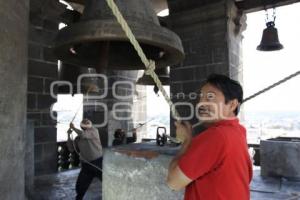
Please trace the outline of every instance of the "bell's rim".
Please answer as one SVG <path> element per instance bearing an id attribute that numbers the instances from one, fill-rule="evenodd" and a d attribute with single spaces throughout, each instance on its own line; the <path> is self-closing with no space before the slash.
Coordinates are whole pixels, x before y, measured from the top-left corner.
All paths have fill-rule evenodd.
<path id="1" fill-rule="evenodd" d="M 271 45 L 261 45 L 263 44 L 258 45 L 256 49 L 260 51 L 273 51 L 280 50 L 284 48 L 282 44 L 278 43 L 277 44 Z"/>
<path id="2" fill-rule="evenodd" d="M 75 45 L 88 42 L 105 41 L 121 41 L 127 42 L 129 40 L 120 26 L 115 20 L 90 20 L 76 23 L 69 26 L 65 27 L 59 31 L 55 39 L 54 50 L 55 55 L 64 62 L 71 63 L 78 65 L 89 65 L 89 67 L 94 67 L 94 65 L 90 65 L 84 61 L 78 59 L 78 60 L 74 62 L 74 56 L 70 52 L 70 48 Z M 148 24 L 146 28 L 142 21 L 137 20 L 135 21 L 127 21 L 137 39 L 140 43 L 153 46 L 164 50 L 166 53 L 165 57 L 156 61 L 156 64 L 158 68 L 177 64 L 183 60 L 185 56 L 181 41 L 178 35 L 168 29 L 155 24 Z M 132 69 L 144 69 L 144 66 L 136 66 Z M 114 69 L 119 69 L 116 67 L 111 67 Z"/>

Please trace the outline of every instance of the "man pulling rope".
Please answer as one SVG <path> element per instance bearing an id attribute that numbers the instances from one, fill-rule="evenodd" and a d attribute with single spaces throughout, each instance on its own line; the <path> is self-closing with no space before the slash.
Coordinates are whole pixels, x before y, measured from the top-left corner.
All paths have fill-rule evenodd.
<path id="1" fill-rule="evenodd" d="M 68 137 L 67 146 L 70 152 L 74 151 L 79 154 L 81 162 L 81 168 L 76 184 L 76 200 L 82 200 L 86 192 L 94 177 L 98 177 L 101 182 L 102 180 L 102 161 L 103 159 L 101 142 L 98 130 L 92 126 L 92 122 L 87 119 L 83 119 L 80 125 L 82 130 L 75 128 L 74 124 L 70 122 L 70 128 L 68 131 Z M 71 134 L 73 130 L 79 135 L 72 142 Z"/>

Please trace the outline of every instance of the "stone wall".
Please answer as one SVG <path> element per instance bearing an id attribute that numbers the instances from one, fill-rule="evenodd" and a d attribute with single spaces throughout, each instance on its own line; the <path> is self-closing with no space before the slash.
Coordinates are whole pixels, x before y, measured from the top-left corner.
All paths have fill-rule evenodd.
<path id="1" fill-rule="evenodd" d="M 57 169 L 57 155 L 56 132 L 56 128 L 54 123 L 50 116 L 50 108 L 52 104 L 56 102 L 56 99 L 52 98 L 50 94 L 50 84 L 58 79 L 58 69 L 57 62 L 52 53 L 51 47 L 53 43 L 53 40 L 58 30 L 58 22 L 48 20 L 40 13 L 36 13 L 31 10 L 30 15 L 29 35 L 28 42 L 29 46 L 28 63 L 28 80 L 27 103 L 27 118 L 35 121 L 34 140 L 35 175 L 54 173 Z M 32 3 L 30 7 L 34 7 Z"/>

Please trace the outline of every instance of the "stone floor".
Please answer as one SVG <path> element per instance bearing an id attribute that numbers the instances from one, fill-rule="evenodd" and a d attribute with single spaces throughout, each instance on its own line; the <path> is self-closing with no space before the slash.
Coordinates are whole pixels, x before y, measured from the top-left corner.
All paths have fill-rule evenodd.
<path id="1" fill-rule="evenodd" d="M 253 180 L 251 184 L 251 200 L 300 200 L 300 182 L 294 182 L 283 179 L 277 178 L 264 178 L 260 176 L 259 168 L 254 170 L 254 175 Z M 31 199 L 38 200 L 70 200 L 74 199 L 75 195 L 75 184 L 76 180 L 79 170 L 72 170 L 70 171 L 64 172 L 53 175 L 41 176 L 36 178 L 35 183 L 35 196 Z M 101 200 L 101 182 L 96 179 L 95 178 L 87 193 L 84 200 Z"/>
<path id="2" fill-rule="evenodd" d="M 77 177 L 79 173 L 79 169 L 75 169 L 77 170 L 72 170 L 51 175 L 40 176 L 35 179 L 35 191 L 34 195 L 33 200 L 71 200 L 75 199 L 76 192 L 75 191 L 75 185 Z M 101 200 L 101 182 L 96 178 L 95 178 L 89 188 L 83 200 Z"/>
<path id="3" fill-rule="evenodd" d="M 260 171 L 258 167 L 255 171 L 254 169 L 254 175 L 253 179 L 251 183 L 251 200 L 300 200 L 300 182 L 296 182 L 290 181 L 287 180 L 282 178 L 262 177 L 260 175 Z"/>

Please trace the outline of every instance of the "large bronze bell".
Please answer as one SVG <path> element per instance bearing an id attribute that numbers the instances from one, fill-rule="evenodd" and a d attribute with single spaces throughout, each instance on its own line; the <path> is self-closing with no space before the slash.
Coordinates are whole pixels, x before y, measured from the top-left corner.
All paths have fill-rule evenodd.
<path id="1" fill-rule="evenodd" d="M 105 0 L 85 0 L 85 7 L 80 22 L 75 23 L 60 30 L 56 38 L 54 51 L 59 59 L 66 63 L 71 63 L 76 65 L 97 68 L 95 69 L 107 68 L 125 70 L 136 69 L 146 69 L 136 52 L 125 35 L 119 24 L 113 15 Z M 135 36 L 141 45 L 147 57 L 155 61 L 157 68 L 164 67 L 176 64 L 183 60 L 184 54 L 180 38 L 173 32 L 159 25 L 158 19 L 153 9 L 150 1 L 146 0 L 114 0 L 133 32 Z"/>
<path id="2" fill-rule="evenodd" d="M 272 21 L 266 23 L 267 28 L 265 29 L 264 29 L 261 42 L 259 46 L 257 46 L 257 50 L 264 51 L 272 51 L 279 50 L 283 48 L 283 45 L 279 42 L 278 33 L 277 29 L 275 27 L 275 23 Z"/>
<path id="3" fill-rule="evenodd" d="M 164 85 L 170 85 L 170 68 L 168 67 L 165 68 L 155 69 L 155 72 L 162 83 Z M 140 79 L 139 78 L 136 84 L 143 85 L 155 85 L 155 83 L 152 77 L 149 75 L 144 74 Z"/>

